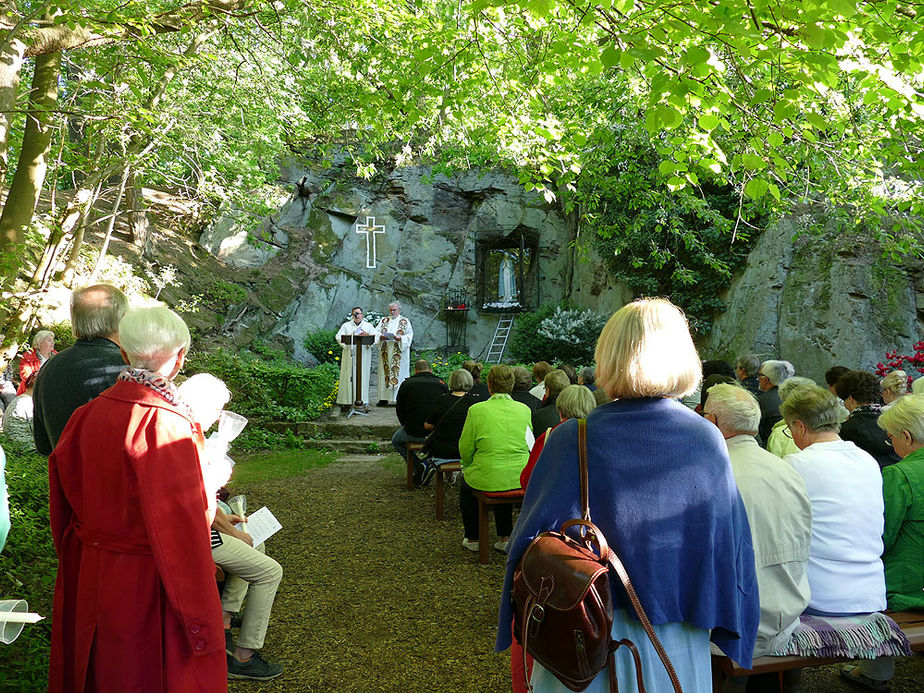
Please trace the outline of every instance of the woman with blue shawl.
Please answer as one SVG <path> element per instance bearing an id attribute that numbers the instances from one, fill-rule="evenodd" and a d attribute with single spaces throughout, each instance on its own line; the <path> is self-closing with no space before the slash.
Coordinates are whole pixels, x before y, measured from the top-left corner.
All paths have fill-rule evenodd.
<path id="1" fill-rule="evenodd" d="M 692 393 L 701 379 L 701 366 L 682 311 L 664 299 L 640 299 L 618 310 L 603 329 L 596 347 L 597 383 L 615 401 L 599 406 L 587 416 L 590 516 L 624 564 L 647 613 L 669 655 L 686 693 L 711 692 L 710 640 L 741 665 L 750 667 L 759 616 L 758 594 L 748 520 L 731 470 L 726 447 L 718 429 L 673 399 Z M 513 612 L 510 600 L 513 572 L 529 543 L 540 532 L 558 528 L 567 520 L 581 516 L 576 420 L 569 420 L 550 433 L 530 479 L 519 518 L 511 536 L 495 649 L 500 652 L 511 645 Z M 634 640 L 641 654 L 646 688 L 651 691 L 673 690 L 666 673 L 617 580 L 611 577 L 616 605 L 612 636 Z M 622 693 L 637 691 L 632 655 L 623 647 L 616 654 L 617 675 Z M 551 673 L 535 662 L 530 680 L 535 691 L 567 691 Z M 601 693 L 610 690 L 605 669 L 586 690 Z"/>

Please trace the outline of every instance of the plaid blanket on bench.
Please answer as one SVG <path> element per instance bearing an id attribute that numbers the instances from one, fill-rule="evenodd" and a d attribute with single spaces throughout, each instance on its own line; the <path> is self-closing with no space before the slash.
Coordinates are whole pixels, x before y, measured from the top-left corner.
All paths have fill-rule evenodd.
<path id="1" fill-rule="evenodd" d="M 822 658 L 874 659 L 881 656 L 903 656 L 912 654 L 909 641 L 895 621 L 883 613 L 876 613 L 843 617 L 821 617 L 802 614 L 788 646 L 770 654 L 770 656 L 796 656 Z"/>

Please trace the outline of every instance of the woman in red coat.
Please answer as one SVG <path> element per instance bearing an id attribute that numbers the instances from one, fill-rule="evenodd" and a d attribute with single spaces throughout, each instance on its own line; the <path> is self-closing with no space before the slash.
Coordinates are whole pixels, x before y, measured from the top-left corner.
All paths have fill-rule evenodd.
<path id="1" fill-rule="evenodd" d="M 19 373 L 20 383 L 15 394 L 20 395 L 24 393 L 26 388 L 25 382 L 32 373 L 37 373 L 46 360 L 57 353 L 54 349 L 54 333 L 48 330 L 40 330 L 33 337 L 32 343 L 33 349 L 22 354 L 19 364 Z"/>
<path id="2" fill-rule="evenodd" d="M 54 602 L 49 691 L 215 692 L 227 689 L 223 625 L 210 548 L 208 511 L 200 469 L 201 438 L 186 407 L 177 396 L 172 380 L 183 364 L 189 343 L 189 331 L 179 316 L 163 307 L 129 311 L 119 324 L 123 355 L 131 364 L 112 387 L 73 414 L 49 460 L 51 528 L 59 560 Z"/>

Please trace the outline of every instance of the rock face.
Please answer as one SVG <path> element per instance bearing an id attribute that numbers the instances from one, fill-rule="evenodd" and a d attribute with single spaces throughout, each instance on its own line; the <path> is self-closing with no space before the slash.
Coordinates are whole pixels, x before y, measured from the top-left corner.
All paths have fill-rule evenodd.
<path id="1" fill-rule="evenodd" d="M 561 212 L 537 195 L 526 191 L 507 174 L 466 172 L 447 177 L 421 165 L 402 168 L 369 182 L 350 177 L 341 169 L 315 170 L 308 164 L 291 161 L 281 168 L 290 192 L 278 206 L 278 212 L 261 221 L 228 213 L 201 236 L 199 244 L 227 263 L 260 271 L 261 276 L 272 276 L 265 285 L 255 286 L 260 305 L 278 318 L 269 330 L 292 339 L 297 358 L 307 360 L 300 343 L 308 332 L 339 327 L 355 304 L 383 315 L 389 302 L 397 299 L 414 327 L 416 349 L 438 348 L 446 344 L 447 332 L 442 313 L 448 291 L 465 291 L 472 309 L 479 278 L 477 246 L 500 242 L 514 234 L 537 240 L 531 307 L 562 300 L 570 292 L 581 307 L 599 304 L 602 296 L 614 302 L 613 310 L 625 300 L 620 289 L 598 265 L 570 258 L 569 227 Z M 474 357 L 485 356 L 497 324 L 498 314 L 469 309 L 466 342 Z M 268 328 L 266 319 L 253 314 L 238 325 L 245 335 Z"/>
<path id="2" fill-rule="evenodd" d="M 716 320 L 707 351 L 731 358 L 753 352 L 765 358 L 780 358 L 793 362 L 797 373 L 822 383 L 825 370 L 834 365 L 873 370 L 886 351 L 896 349 L 909 354 L 912 344 L 920 339 L 924 303 L 916 302 L 915 285 L 922 282 L 915 267 L 890 265 L 883 257 L 879 249 L 863 241 L 862 236 L 837 231 L 832 227 L 811 231 L 819 216 L 810 210 L 799 210 L 765 231 L 750 254 L 747 267 L 727 290 L 728 310 Z"/>
<path id="3" fill-rule="evenodd" d="M 290 340 L 297 359 L 313 361 L 301 345 L 306 333 L 339 327 L 355 304 L 383 315 L 389 302 L 398 299 L 414 327 L 414 349 L 440 348 L 448 342 L 444 311 L 448 291 L 465 291 L 469 305 L 466 342 L 474 358 L 485 358 L 499 316 L 475 305 L 478 283 L 485 281 L 484 256 L 478 249 L 522 237 L 534 244 L 528 296 L 529 308 L 566 299 L 583 308 L 609 314 L 633 298 L 595 254 L 580 243 L 574 248 L 575 226 L 560 210 L 524 189 L 508 174 L 497 172 L 436 174 L 426 166 L 401 167 L 367 182 L 351 175 L 342 161 L 326 167 L 294 159 L 282 165 L 282 184 L 263 193 L 264 206 L 277 211 L 261 219 L 239 213 L 225 215 L 200 237 L 200 244 L 227 264 L 249 269 L 247 306 L 236 306 L 224 329 L 242 343 L 275 335 Z M 733 358 L 748 353 L 793 361 L 798 373 L 820 380 L 830 365 L 871 368 L 892 348 L 908 353 L 920 337 L 924 312 L 924 273 L 906 262 L 893 267 L 862 236 L 819 227 L 819 211 L 801 208 L 766 230 L 757 242 L 745 268 L 726 290 L 727 311 L 716 317 L 712 333 L 699 345 L 704 358 Z M 497 285 L 496 268 L 487 280 Z"/>

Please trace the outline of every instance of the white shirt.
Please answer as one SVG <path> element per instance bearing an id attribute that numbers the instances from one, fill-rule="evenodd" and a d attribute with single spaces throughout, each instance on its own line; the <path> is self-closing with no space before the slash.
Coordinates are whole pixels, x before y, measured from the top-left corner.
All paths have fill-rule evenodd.
<path id="1" fill-rule="evenodd" d="M 868 613 L 886 608 L 884 568 L 880 558 L 883 551 L 884 508 L 881 473 L 874 458 L 851 442 L 839 440 L 812 444 L 800 452 L 784 457 L 804 479 L 812 507 L 812 542 L 808 571 L 811 593 L 810 607 L 820 611 L 840 613 Z"/>

